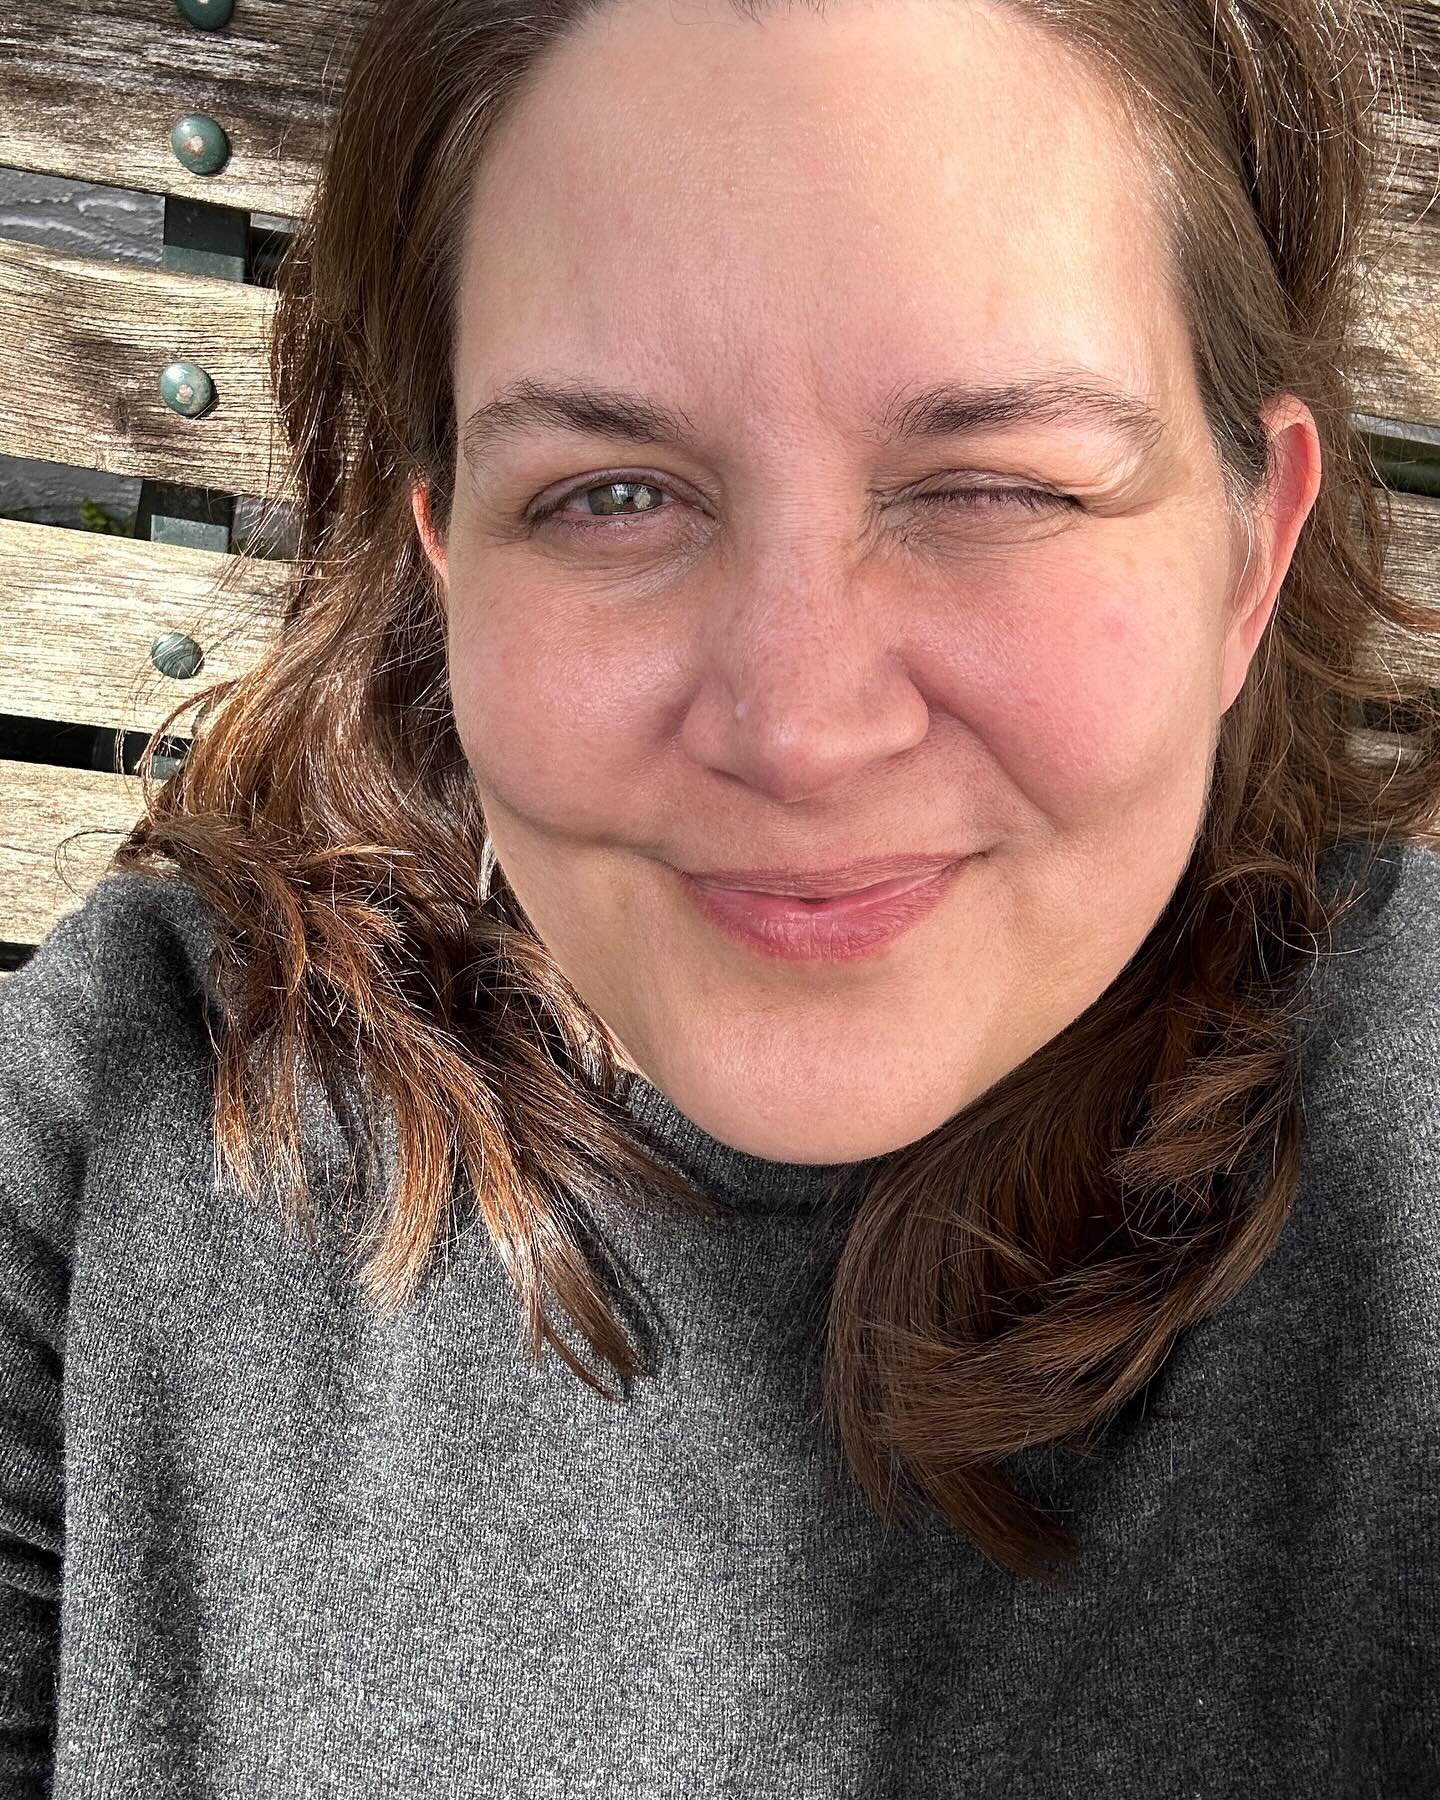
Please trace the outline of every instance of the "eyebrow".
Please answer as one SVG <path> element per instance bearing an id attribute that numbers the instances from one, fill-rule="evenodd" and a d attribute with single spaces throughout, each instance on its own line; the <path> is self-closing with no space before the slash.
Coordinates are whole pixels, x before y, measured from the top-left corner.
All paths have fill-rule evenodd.
<path id="1" fill-rule="evenodd" d="M 1144 400 L 1094 377 L 1060 375 L 988 386 L 955 381 L 938 383 L 907 395 L 903 389 L 892 396 L 870 436 L 882 444 L 958 435 L 1014 423 L 1098 424 L 1141 454 L 1151 450 L 1164 431 L 1164 421 Z M 461 449 L 475 465 L 496 448 L 538 428 L 609 437 L 640 445 L 697 449 L 697 433 L 686 414 L 642 395 L 572 382 L 546 382 L 522 376 L 469 414 L 460 433 Z"/>

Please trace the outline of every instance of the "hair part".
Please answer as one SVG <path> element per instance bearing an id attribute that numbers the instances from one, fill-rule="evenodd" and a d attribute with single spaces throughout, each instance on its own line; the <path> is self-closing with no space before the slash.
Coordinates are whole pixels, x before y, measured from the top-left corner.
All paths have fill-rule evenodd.
<path id="1" fill-rule="evenodd" d="M 1385 666 L 1385 648 L 1440 628 L 1387 581 L 1388 506 L 1353 424 L 1360 241 L 1374 222 L 1373 85 L 1401 62 L 1373 13 L 1290 0 L 1003 0 L 1003 6 L 1090 60 L 1154 156 L 1208 429 L 1241 512 L 1269 478 L 1262 404 L 1288 391 L 1315 415 L 1326 469 L 1258 657 L 1220 726 L 1205 817 L 1173 898 L 1130 964 L 1083 1015 L 950 1121 L 838 1180 L 823 1292 L 823 1416 L 873 1507 L 889 1519 L 924 1503 L 1013 1573 L 1058 1581 L 1079 1550 L 1071 1531 L 1017 1489 L 1005 1459 L 1045 1443 L 1087 1453 L 1185 1330 L 1237 1294 L 1277 1243 L 1300 1182 L 1299 1071 L 1322 946 L 1357 891 L 1326 901 L 1318 862 L 1333 843 L 1435 843 L 1440 806 L 1440 716 L 1430 687 Z M 217 918 L 216 1162 L 297 1229 L 313 1230 L 299 1145 L 302 1089 L 315 1080 L 373 1155 L 389 1129 L 395 1180 L 353 1179 L 385 1202 L 352 1247 L 365 1294 L 388 1317 L 412 1300 L 460 1206 L 472 1207 L 505 1264 L 535 1358 L 547 1343 L 598 1394 L 617 1395 L 566 1340 L 565 1321 L 624 1389 L 641 1366 L 590 1228 L 597 1195 L 692 1216 L 724 1211 L 635 1139 L 621 1106 L 616 1046 L 550 956 L 497 868 L 486 903 L 476 900 L 486 824 L 452 717 L 442 610 L 408 505 L 411 483 L 424 481 L 444 520 L 457 448 L 450 357 L 465 214 L 486 139 L 555 46 L 603 8 L 588 0 L 384 0 L 360 43 L 316 193 L 280 272 L 271 368 L 301 504 L 301 537 L 272 647 L 253 670 L 187 700 L 153 735 L 152 748 L 197 703 L 204 719 L 177 774 L 145 785 L 145 814 L 112 861 L 186 879 Z"/>

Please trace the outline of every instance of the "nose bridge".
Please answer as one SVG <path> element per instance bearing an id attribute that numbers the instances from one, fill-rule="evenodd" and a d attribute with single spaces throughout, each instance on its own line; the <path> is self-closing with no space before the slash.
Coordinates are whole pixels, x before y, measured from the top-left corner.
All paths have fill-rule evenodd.
<path id="1" fill-rule="evenodd" d="M 885 616 L 873 570 L 866 567 L 864 553 L 849 542 L 837 542 L 839 532 L 813 525 L 790 531 L 783 545 L 774 533 L 735 569 L 724 603 L 709 613 L 717 656 L 733 682 L 753 688 L 756 701 L 781 684 L 796 697 L 812 685 L 817 691 L 863 678 L 865 665 L 883 648 L 895 622 Z"/>
<path id="2" fill-rule="evenodd" d="M 772 537 L 755 555 L 726 571 L 724 593 L 705 604 L 699 680 L 686 726 L 691 754 L 781 796 L 801 796 L 844 781 L 922 741 L 929 725 L 927 706 L 914 684 L 904 658 L 904 610 L 876 561 L 852 541 L 837 547 L 834 534 L 811 529 L 801 545 L 793 536 L 782 549 Z"/>

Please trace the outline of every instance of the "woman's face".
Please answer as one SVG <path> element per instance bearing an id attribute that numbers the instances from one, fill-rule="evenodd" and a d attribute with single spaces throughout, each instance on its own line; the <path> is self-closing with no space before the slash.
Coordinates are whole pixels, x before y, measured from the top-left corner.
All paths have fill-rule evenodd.
<path id="1" fill-rule="evenodd" d="M 423 489 L 415 513 L 444 591 L 454 712 L 505 876 L 558 964 L 638 1069 L 707 1133 L 750 1154 L 791 1162 L 851 1161 L 910 1144 L 968 1105 L 1090 1007 L 1138 950 L 1179 882 L 1200 828 L 1220 717 L 1239 693 L 1320 478 L 1318 441 L 1304 405 L 1284 397 L 1267 414 L 1282 473 L 1247 537 L 1226 506 L 1138 157 L 1081 65 L 1001 11 L 907 0 L 750 22 L 682 0 L 629 0 L 559 49 L 490 144 L 475 188 L 460 292 L 455 384 L 461 424 L 519 381 L 607 390 L 679 417 L 684 440 L 512 414 L 503 433 L 473 424 L 444 541 L 430 533 Z M 865 857 L 969 854 L 935 909 L 902 936 L 857 959 L 787 960 L 738 943 L 695 907 L 676 870 L 824 869 Z M 940 384 L 1014 391 L 1013 418 L 952 415 L 905 436 L 903 403 Z M 1059 383 L 1124 398 L 1120 408 L 1056 398 Z"/>

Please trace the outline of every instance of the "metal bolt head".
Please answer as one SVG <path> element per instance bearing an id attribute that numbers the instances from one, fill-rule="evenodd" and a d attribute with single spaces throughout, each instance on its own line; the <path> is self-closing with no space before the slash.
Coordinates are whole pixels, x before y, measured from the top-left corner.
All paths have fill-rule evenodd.
<path id="1" fill-rule="evenodd" d="M 185 115 L 176 121 L 170 136 L 172 149 L 178 161 L 192 173 L 209 176 L 219 172 L 229 160 L 230 144 L 227 134 L 218 121 L 207 115 L 194 113 Z"/>
<path id="2" fill-rule="evenodd" d="M 215 394 L 214 385 L 208 373 L 199 365 L 177 361 L 167 366 L 159 377 L 159 389 L 165 403 L 170 409 L 187 418 L 198 418 L 214 404 Z"/>
<path id="3" fill-rule="evenodd" d="M 229 22 L 234 8 L 234 0 L 177 0 L 178 10 L 187 22 L 201 29 L 218 30 Z"/>
<path id="4" fill-rule="evenodd" d="M 158 638 L 151 647 L 151 663 L 165 676 L 182 680 L 193 678 L 203 666 L 203 652 L 193 639 L 183 633 L 175 632 Z"/>

